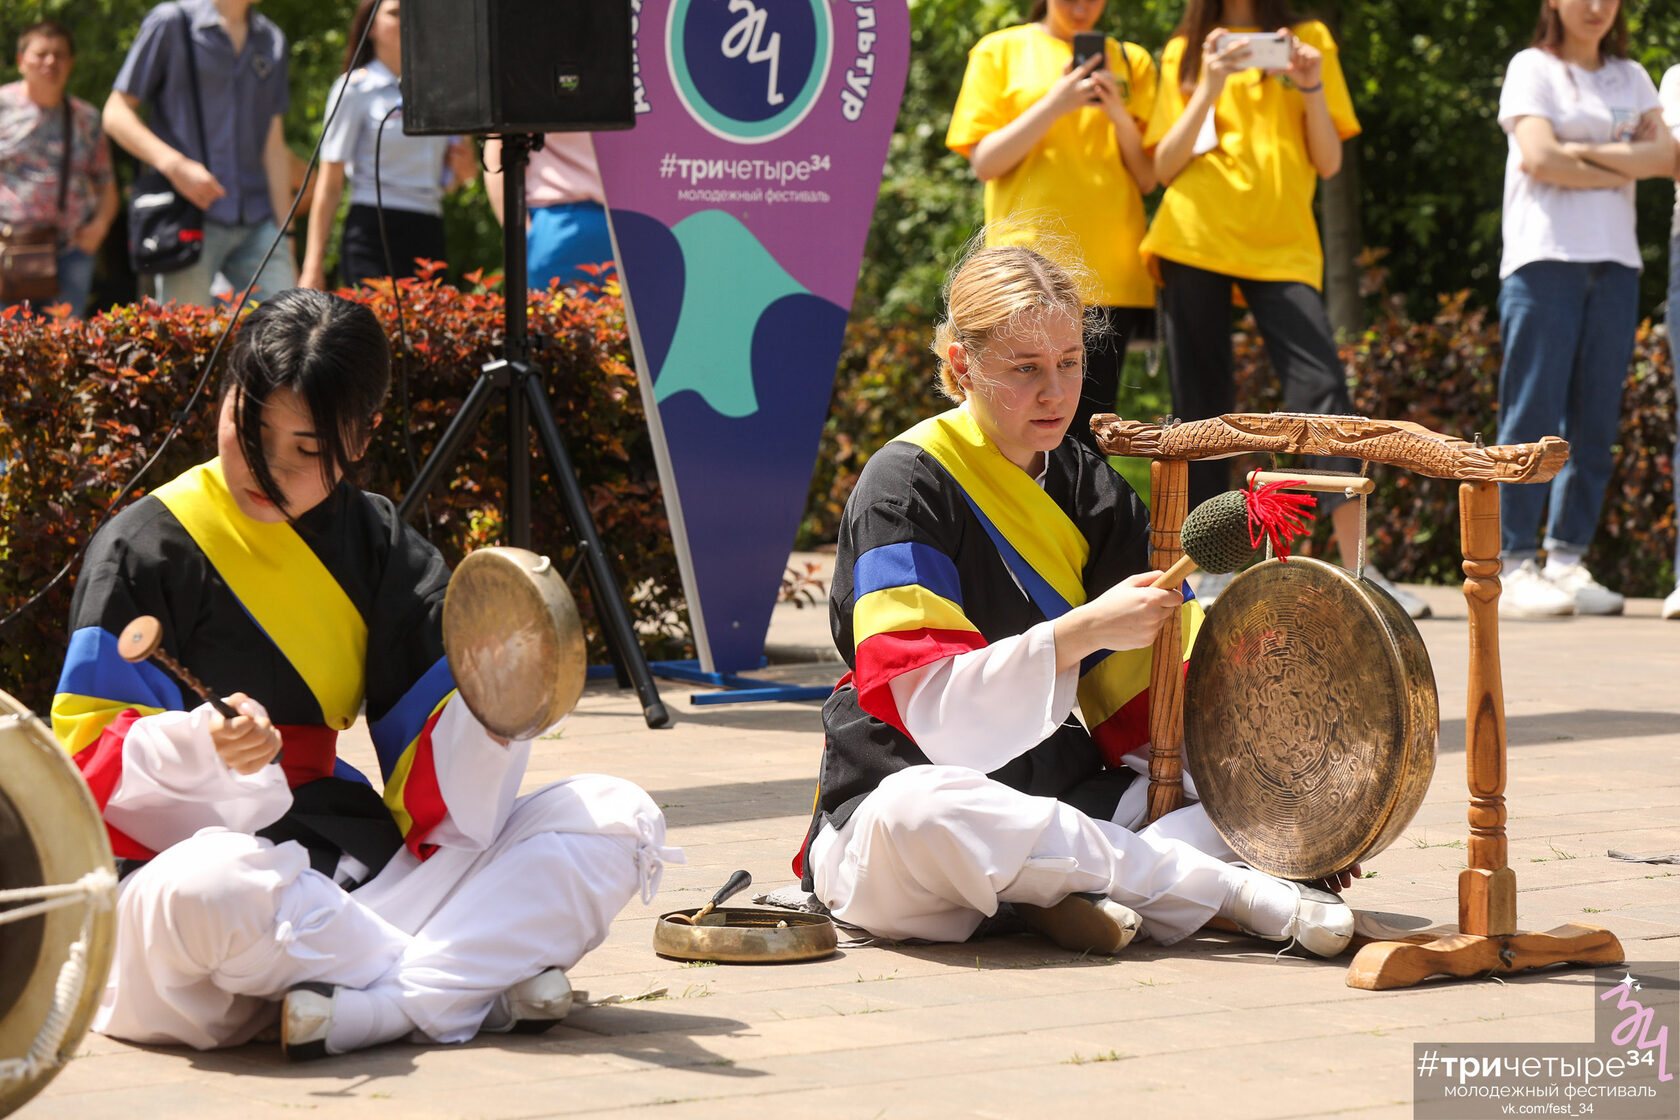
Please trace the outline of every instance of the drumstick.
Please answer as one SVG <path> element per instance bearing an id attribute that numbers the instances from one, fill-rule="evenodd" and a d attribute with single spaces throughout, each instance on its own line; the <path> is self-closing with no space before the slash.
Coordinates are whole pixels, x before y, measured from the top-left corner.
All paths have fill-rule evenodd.
<path id="1" fill-rule="evenodd" d="M 133 663 L 154 657 L 197 693 L 201 699 L 211 704 L 226 719 L 236 718 L 239 713 L 219 697 L 214 696 L 200 680 L 172 657 L 161 646 L 161 623 L 156 617 L 147 615 L 134 619 L 119 638 L 119 652 L 125 661 Z"/>
<path id="2" fill-rule="evenodd" d="M 1313 515 L 1306 510 L 1317 501 L 1309 495 L 1279 493 L 1296 483 L 1291 479 L 1244 490 L 1231 491 L 1200 503 L 1184 520 L 1180 534 L 1184 555 L 1151 585 L 1158 588 L 1175 589 L 1197 568 L 1213 573 L 1233 572 L 1247 562 L 1267 538 L 1282 559 L 1287 557 L 1289 541 L 1305 532 Z"/>

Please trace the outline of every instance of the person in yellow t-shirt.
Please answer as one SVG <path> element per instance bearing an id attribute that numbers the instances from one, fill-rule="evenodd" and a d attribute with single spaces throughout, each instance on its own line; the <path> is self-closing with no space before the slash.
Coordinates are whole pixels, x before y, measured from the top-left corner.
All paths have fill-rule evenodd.
<path id="1" fill-rule="evenodd" d="M 1156 71 L 1146 49 L 1106 38 L 1104 55 L 1073 66 L 1073 35 L 1094 30 L 1103 13 L 1105 0 L 1035 0 L 1027 23 L 984 36 L 972 50 L 946 140 L 951 149 L 967 157 L 985 188 L 986 245 L 1022 245 L 1059 258 L 1058 242 L 1067 243 L 1091 279 L 1090 303 L 1101 309 L 1106 328 L 1086 333 L 1085 381 L 1069 431 L 1094 448 L 1090 415 L 1113 410 L 1128 341 L 1147 320 L 1155 289 L 1137 251 L 1145 229 L 1142 197 L 1156 186 L 1153 164 L 1143 149 L 1143 131 L 1155 99 Z"/>
<path id="2" fill-rule="evenodd" d="M 1344 140 L 1360 132 L 1340 65 L 1335 41 L 1322 22 L 1295 19 L 1284 0 L 1189 0 L 1183 20 L 1163 50 L 1160 86 L 1144 142 L 1166 191 L 1141 249 L 1146 265 L 1160 278 L 1175 412 L 1183 420 L 1199 419 L 1234 411 L 1230 318 L 1234 286 L 1255 316 L 1268 356 L 1282 378 L 1287 411 L 1338 414 L 1353 410 L 1322 297 L 1323 256 L 1312 206 L 1317 181 L 1338 173 Z M 1352 567 L 1359 547 L 1358 506 L 1339 495 L 1324 495 L 1319 508 L 1330 512 L 1345 565 Z M 1220 460 L 1190 464 L 1190 507 L 1230 487 L 1229 467 Z M 1274 33 L 1285 41 L 1287 64 L 1269 70 L 1259 65 Z M 1415 618 L 1427 614 L 1428 605 L 1372 573 Z M 1308 465 L 1327 470 L 1357 470 L 1353 459 L 1315 456 Z"/>

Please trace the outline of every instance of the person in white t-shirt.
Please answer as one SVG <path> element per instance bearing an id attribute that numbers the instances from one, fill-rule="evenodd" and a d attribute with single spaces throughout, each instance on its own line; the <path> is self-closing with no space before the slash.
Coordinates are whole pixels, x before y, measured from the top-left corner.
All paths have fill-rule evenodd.
<path id="1" fill-rule="evenodd" d="M 471 182 L 478 174 L 476 155 L 470 145 L 442 136 L 409 136 L 403 130 L 400 87 L 401 61 L 399 0 L 361 0 L 351 23 L 345 75 L 334 84 L 327 99 L 326 132 L 321 145 L 321 174 L 311 205 L 305 257 L 298 281 L 300 287 L 326 288 L 325 254 L 347 178 L 351 195 L 340 246 L 339 281 L 349 287 L 374 278 L 415 276 L 421 259 L 447 260 L 442 205 L 443 193 Z"/>
<path id="2" fill-rule="evenodd" d="M 1680 345 L 1676 341 L 1680 325 L 1680 149 L 1672 170 L 1677 186 L 1675 207 L 1671 230 L 1667 300 L 1667 335 L 1671 365 L 1675 373 L 1676 387 L 1680 391 Z M 1664 121 L 1680 148 L 1680 64 L 1671 68 L 1664 74 L 1659 92 Z M 1675 564 L 1676 586 L 1662 604 L 1663 619 L 1680 620 L 1680 535 L 1677 535 Z M 1677 433 L 1673 477 L 1677 498 L 1680 499 L 1680 433 Z M 1677 500 L 1677 514 L 1680 514 L 1680 500 Z"/>
<path id="3" fill-rule="evenodd" d="M 1504 190 L 1500 309 L 1504 356 L 1499 385 L 1499 444 L 1522 443 L 1557 434 L 1570 440 L 1571 454 L 1549 489 L 1532 485 L 1501 485 L 1503 579 L 1502 614 L 1517 617 L 1621 613 L 1624 598 L 1595 581 L 1583 562 L 1593 538 L 1613 466 L 1612 448 L 1619 431 L 1621 397 L 1635 339 L 1640 256 L 1636 228 L 1634 180 L 1672 174 L 1675 143 L 1662 123 L 1657 90 L 1647 71 L 1627 57 L 1626 15 L 1617 0 L 1543 0 L 1533 45 L 1515 55 L 1506 72 L 1497 119 L 1510 138 Z M 1544 518 L 1546 563 L 1540 567 L 1538 542 Z"/>

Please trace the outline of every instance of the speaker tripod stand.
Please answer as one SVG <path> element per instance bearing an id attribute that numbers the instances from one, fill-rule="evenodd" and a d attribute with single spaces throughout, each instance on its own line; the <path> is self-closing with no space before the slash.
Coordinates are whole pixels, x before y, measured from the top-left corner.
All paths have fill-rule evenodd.
<path id="1" fill-rule="evenodd" d="M 528 360 L 525 168 L 530 152 L 541 146 L 541 135 L 509 135 L 502 138 L 505 323 L 503 358 L 486 364 L 398 507 L 398 517 L 407 520 L 419 505 L 445 466 L 454 460 L 469 433 L 477 427 L 495 392 L 505 392 L 508 427 L 508 488 L 507 517 L 509 544 L 528 549 L 531 543 L 530 435 L 532 419 L 566 517 L 578 541 L 597 614 L 612 653 L 620 687 L 635 687 L 648 727 L 669 726 L 669 713 L 660 698 L 619 587 L 554 418 L 542 376 Z"/>

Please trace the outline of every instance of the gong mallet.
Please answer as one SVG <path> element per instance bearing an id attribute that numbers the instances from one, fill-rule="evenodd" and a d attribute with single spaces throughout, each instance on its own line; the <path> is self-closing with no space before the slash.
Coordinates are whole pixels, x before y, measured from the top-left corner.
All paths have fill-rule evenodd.
<path id="1" fill-rule="evenodd" d="M 147 615 L 135 618 L 123 632 L 119 640 L 119 653 L 125 661 L 135 664 L 153 657 L 197 693 L 200 698 L 209 703 L 226 719 L 234 719 L 240 714 L 223 700 L 213 695 L 201 681 L 165 651 L 161 646 L 162 629 L 160 621 L 156 617 Z"/>
<path id="2" fill-rule="evenodd" d="M 708 902 L 691 916 L 675 913 L 666 916 L 666 921 L 696 926 L 717 906 L 750 885 L 752 881 L 750 873 L 743 869 L 736 871 Z"/>
<path id="3" fill-rule="evenodd" d="M 1313 514 L 1308 510 L 1317 500 L 1310 495 L 1281 492 L 1300 484 L 1297 479 L 1285 479 L 1241 490 L 1234 490 L 1204 501 L 1187 515 L 1180 531 L 1184 555 L 1151 585 L 1163 589 L 1175 589 L 1196 569 L 1219 574 L 1232 572 L 1251 559 L 1264 541 L 1270 540 L 1280 559 L 1287 559 L 1289 541 L 1308 531 Z"/>

